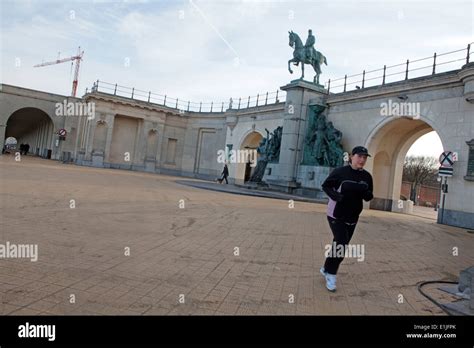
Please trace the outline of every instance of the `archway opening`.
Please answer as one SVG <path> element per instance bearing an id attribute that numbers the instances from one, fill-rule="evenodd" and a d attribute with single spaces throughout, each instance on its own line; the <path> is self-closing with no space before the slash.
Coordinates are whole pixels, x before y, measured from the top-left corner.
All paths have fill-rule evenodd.
<path id="1" fill-rule="evenodd" d="M 441 187 L 441 177 L 438 176 L 439 160 L 439 156 L 443 151 L 443 147 L 441 140 L 436 132 L 432 131 L 418 138 L 409 149 L 406 155 L 402 178 L 401 199 L 413 201 L 413 214 L 427 218 L 436 219 L 440 203 Z"/>
<path id="2" fill-rule="evenodd" d="M 2 154 L 8 154 L 13 152 L 16 151 L 18 142 L 16 138 L 14 137 L 9 137 L 5 139 L 5 144 L 2 151 Z"/>
<path id="3" fill-rule="evenodd" d="M 235 175 L 236 182 L 244 183 L 250 179 L 256 167 L 256 161 L 254 165 L 250 162 L 250 155 L 249 160 L 245 163 L 238 162 L 236 166 L 236 177 Z M 251 133 L 247 134 L 241 143 L 239 150 L 243 151 L 247 150 L 248 151 L 256 151 L 260 143 L 263 138 L 262 134 L 256 131 L 252 131 Z M 244 156 L 236 156 L 241 158 Z"/>
<path id="4" fill-rule="evenodd" d="M 8 118 L 5 133 L 5 139 L 14 138 L 18 141 L 15 149 L 19 149 L 20 145 L 28 145 L 29 148 L 27 154 L 39 156 L 46 158 L 51 158 L 53 148 L 54 126 L 50 117 L 40 109 L 28 107 L 17 110 Z"/>
<path id="5" fill-rule="evenodd" d="M 371 209 L 397 212 L 402 213 L 418 213 L 422 209 L 413 208 L 410 198 L 414 198 L 407 192 L 406 174 L 404 182 L 404 166 L 407 156 L 429 156 L 434 157 L 435 152 L 442 152 L 443 145 L 439 136 L 433 128 L 426 122 L 419 118 L 401 117 L 396 117 L 379 128 L 368 141 L 367 147 L 373 156 L 367 168 L 372 174 L 374 181 L 374 198 L 369 205 Z M 426 200 L 417 200 L 426 206 L 426 217 L 436 218 L 437 213 L 436 209 L 437 198 L 432 181 L 429 183 L 433 189 L 427 189 Z"/>

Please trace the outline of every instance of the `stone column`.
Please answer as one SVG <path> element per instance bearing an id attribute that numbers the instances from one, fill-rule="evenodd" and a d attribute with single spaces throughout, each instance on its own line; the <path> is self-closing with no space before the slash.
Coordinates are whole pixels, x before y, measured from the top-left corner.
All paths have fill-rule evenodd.
<path id="1" fill-rule="evenodd" d="M 137 119 L 137 127 L 134 146 L 134 152 L 132 155 L 132 169 L 139 170 L 145 170 L 145 155 L 146 157 L 145 148 L 146 148 L 145 144 L 146 140 L 145 125 L 145 119 Z"/>
<path id="2" fill-rule="evenodd" d="M 2 148 L 3 150 L 3 146 L 5 145 L 5 142 L 6 124 L 5 125 L 1 125 L 0 123 L 0 145 Z M 0 154 L 1 156 L 1 152 Z"/>
<path id="3" fill-rule="evenodd" d="M 320 105 L 324 106 L 327 95 L 327 91 L 320 86 L 303 80 L 295 80 L 287 85 L 280 88 L 287 92 L 285 110 L 285 114 L 283 122 L 283 131 L 280 152 L 279 164 L 276 166 L 275 174 L 276 180 L 268 180 L 269 184 L 279 187 L 285 191 L 289 192 L 298 187 L 297 178 L 297 168 L 301 162 L 305 135 L 308 122 L 309 111 L 308 105 Z"/>
<path id="4" fill-rule="evenodd" d="M 92 161 L 92 157 L 93 143 L 94 135 L 97 123 L 100 120 L 96 118 L 97 119 L 90 120 L 90 123 L 86 140 L 85 149 L 84 160 L 87 161 Z"/>
<path id="5" fill-rule="evenodd" d="M 474 62 L 470 62 L 472 63 L 465 64 L 462 68 L 458 74 L 458 75 L 461 79 L 464 85 L 464 96 L 467 102 L 474 103 Z"/>
<path id="6" fill-rule="evenodd" d="M 151 172 L 155 172 L 157 152 L 158 138 L 158 129 L 156 128 L 158 124 L 155 122 L 148 121 L 144 121 L 144 137 L 146 146 L 144 147 L 145 161 L 144 159 L 145 167 L 145 171 Z M 149 138 L 152 137 L 152 139 Z"/>
<path id="7" fill-rule="evenodd" d="M 113 131 L 114 126 L 115 114 L 107 114 L 105 120 L 106 120 L 108 129 L 107 130 L 106 142 L 104 152 L 104 161 L 106 164 L 110 163 L 110 151 L 112 139 Z"/>
<path id="8" fill-rule="evenodd" d="M 164 135 L 165 125 L 164 121 L 159 120 L 157 127 L 158 141 L 156 157 L 156 165 L 157 167 L 161 167 L 162 163 L 162 155 L 164 140 Z"/>

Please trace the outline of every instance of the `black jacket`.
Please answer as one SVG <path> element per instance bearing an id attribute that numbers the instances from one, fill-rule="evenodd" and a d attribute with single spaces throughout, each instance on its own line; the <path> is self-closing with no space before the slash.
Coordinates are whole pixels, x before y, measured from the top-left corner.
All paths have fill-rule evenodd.
<path id="1" fill-rule="evenodd" d="M 229 176 L 229 172 L 228 167 L 229 166 L 225 165 L 221 174 L 226 177 L 227 176 Z"/>
<path id="2" fill-rule="evenodd" d="M 328 216 L 351 223 L 357 222 L 360 214 L 363 208 L 362 199 L 369 202 L 373 197 L 373 182 L 371 174 L 365 170 L 355 170 L 349 165 L 334 169 L 322 184 L 322 188 L 329 197 L 328 210 Z"/>

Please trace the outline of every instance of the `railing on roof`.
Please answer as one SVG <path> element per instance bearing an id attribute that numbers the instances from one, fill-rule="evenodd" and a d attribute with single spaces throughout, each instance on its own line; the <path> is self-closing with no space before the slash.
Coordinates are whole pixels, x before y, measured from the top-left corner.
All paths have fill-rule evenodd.
<path id="1" fill-rule="evenodd" d="M 329 79 L 325 84 L 325 88 L 333 93 L 342 93 L 351 90 L 363 89 L 369 87 L 385 85 L 387 83 L 407 80 L 411 78 L 433 75 L 442 72 L 460 68 L 459 62 L 462 61 L 466 64 L 470 62 L 470 56 L 474 53 L 470 51 L 472 42 L 466 48 L 439 54 L 436 53 L 432 56 L 414 60 L 394 65 L 388 66 L 384 65 L 383 68 L 367 71 L 364 70 L 361 74 L 349 75 L 333 80 Z M 423 65 L 429 60 L 433 61 L 428 65 Z"/>
<path id="2" fill-rule="evenodd" d="M 187 101 L 183 99 L 173 98 L 166 95 L 157 94 L 150 91 L 145 91 L 137 89 L 109 83 L 97 80 L 92 87 L 91 92 L 99 92 L 145 102 L 164 106 L 182 111 L 191 112 L 223 112 L 228 109 L 234 109 L 239 110 L 254 107 L 268 105 L 286 101 L 284 92 L 278 90 L 275 92 L 268 92 L 254 96 L 235 99 L 231 98 L 226 102 L 197 102 Z M 86 88 L 86 94 L 90 91 Z"/>
<path id="3" fill-rule="evenodd" d="M 384 85 L 388 83 L 406 80 L 412 78 L 432 75 L 442 72 L 460 68 L 459 62 L 470 63 L 470 57 L 474 52 L 470 52 L 472 41 L 466 48 L 439 54 L 435 53 L 431 56 L 389 66 L 384 65 L 383 68 L 368 71 L 364 70 L 361 74 L 348 75 L 334 80 L 329 79 L 325 84 L 328 93 L 343 93 L 349 91 Z M 194 102 L 159 94 L 97 80 L 92 87 L 91 92 L 99 92 L 160 105 L 186 112 L 223 112 L 229 109 L 238 110 L 255 107 L 285 102 L 285 93 L 279 90 L 237 99 L 230 98 L 228 102 Z M 421 65 L 429 60 L 433 61 L 428 65 Z M 90 91 L 86 88 L 86 94 Z"/>

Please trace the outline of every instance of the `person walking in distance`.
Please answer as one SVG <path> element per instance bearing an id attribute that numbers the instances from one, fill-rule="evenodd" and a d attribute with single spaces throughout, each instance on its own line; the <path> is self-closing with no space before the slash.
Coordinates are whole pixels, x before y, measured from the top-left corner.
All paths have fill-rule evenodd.
<path id="1" fill-rule="evenodd" d="M 221 184 L 224 179 L 227 185 L 228 183 L 227 177 L 229 176 L 229 170 L 226 162 L 224 165 L 224 167 L 222 173 L 221 172 L 222 178 L 221 177 L 220 182 Z"/>
<path id="2" fill-rule="evenodd" d="M 344 258 L 344 253 L 337 252 L 334 256 L 334 250 L 346 250 L 355 230 L 359 216 L 363 209 L 363 204 L 362 200 L 369 201 L 373 199 L 373 180 L 371 174 L 362 168 L 366 165 L 367 158 L 371 156 L 365 147 L 361 146 L 356 146 L 352 151 L 348 165 L 334 169 L 326 179 L 322 185 L 323 191 L 328 195 L 329 199 L 327 210 L 327 217 L 333 236 L 333 243 L 332 247 L 327 255 L 324 266 L 320 269 L 320 273 L 325 277 L 327 290 L 332 291 L 336 291 L 336 275 L 339 267 Z"/>

